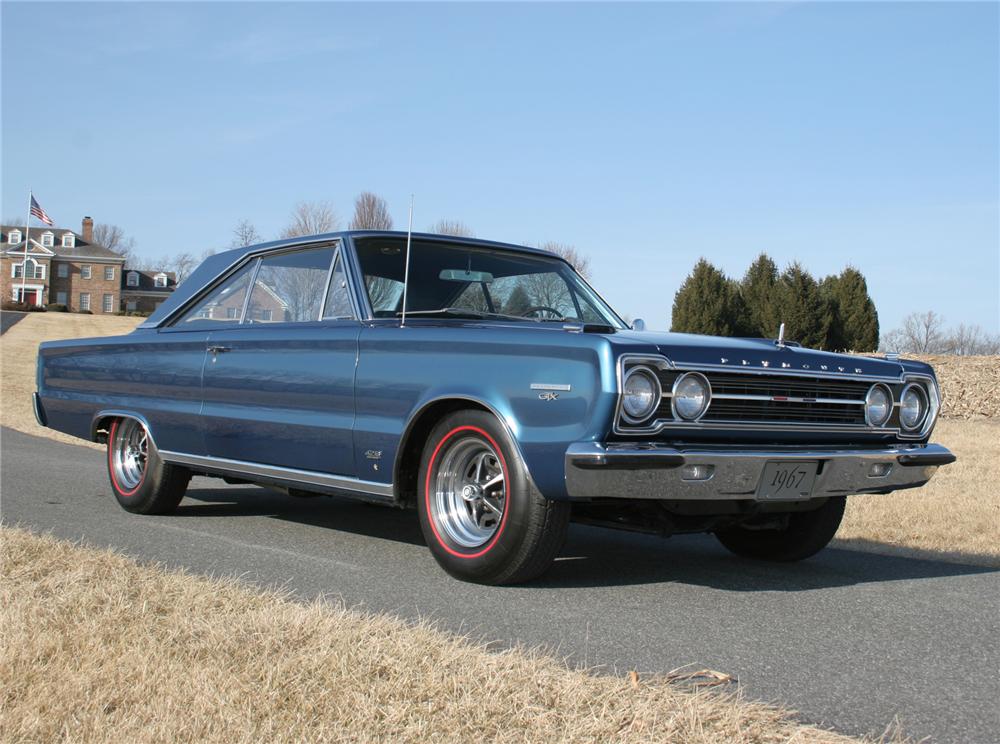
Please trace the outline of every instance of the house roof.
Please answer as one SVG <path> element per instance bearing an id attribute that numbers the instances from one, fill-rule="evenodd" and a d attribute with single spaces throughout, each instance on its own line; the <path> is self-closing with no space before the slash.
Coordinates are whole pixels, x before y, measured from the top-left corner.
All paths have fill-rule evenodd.
<path id="1" fill-rule="evenodd" d="M 176 272 L 149 271 L 133 269 L 126 269 L 123 273 L 123 287 L 125 292 L 149 292 L 168 293 L 173 292 L 177 285 Z M 167 277 L 167 287 L 158 287 L 155 283 L 155 277 L 162 274 Z M 138 286 L 128 286 L 128 276 L 133 273 L 138 275 Z"/>
<path id="2" fill-rule="evenodd" d="M 74 258 L 113 259 L 125 260 L 121 255 L 98 244 L 85 241 L 82 235 L 72 230 L 58 227 L 31 227 L 30 242 L 41 245 L 40 237 L 43 233 L 50 232 L 54 235 L 53 245 L 44 249 L 53 252 L 56 257 Z M 28 230 L 22 225 L 0 225 L 0 240 L 6 253 L 12 250 L 24 250 L 24 239 Z M 71 248 L 63 248 L 62 243 L 62 236 L 68 233 L 75 235 L 75 245 Z M 9 233 L 15 230 L 21 232 L 22 240 L 16 244 L 8 244 Z"/>

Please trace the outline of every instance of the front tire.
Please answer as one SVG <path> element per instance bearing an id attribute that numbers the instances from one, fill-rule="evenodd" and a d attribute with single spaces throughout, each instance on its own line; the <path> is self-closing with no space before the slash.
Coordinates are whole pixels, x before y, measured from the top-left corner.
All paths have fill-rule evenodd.
<path id="1" fill-rule="evenodd" d="M 425 446 L 418 478 L 418 510 L 422 531 L 433 556 L 446 572 L 461 580 L 492 585 L 523 583 L 540 575 L 550 566 L 564 543 L 569 519 L 569 504 L 545 499 L 532 485 L 525 466 L 504 427 L 490 414 L 480 411 L 460 411 L 447 416 L 432 431 Z"/>
<path id="2" fill-rule="evenodd" d="M 716 537 L 728 550 L 742 557 L 783 562 L 793 562 L 808 558 L 819 552 L 831 541 L 840 525 L 846 505 L 846 497 L 831 497 L 817 509 L 805 512 L 795 512 L 788 515 L 787 524 L 781 529 L 750 529 L 739 526 L 716 531 Z"/>
<path id="3" fill-rule="evenodd" d="M 182 499 L 191 476 L 188 469 L 162 462 L 144 425 L 136 419 L 125 418 L 113 420 L 108 434 L 107 449 L 107 465 L 113 493 L 120 506 L 127 511 L 142 514 L 167 514 L 174 511 Z"/>

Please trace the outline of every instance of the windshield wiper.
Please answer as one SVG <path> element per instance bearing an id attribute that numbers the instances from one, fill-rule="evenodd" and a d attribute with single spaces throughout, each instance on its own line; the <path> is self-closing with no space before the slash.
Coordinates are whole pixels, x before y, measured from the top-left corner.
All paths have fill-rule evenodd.
<path id="1" fill-rule="evenodd" d="M 433 310 L 407 310 L 407 316 L 446 315 L 457 317 L 468 317 L 486 319 L 493 318 L 532 322 L 537 322 L 538 319 L 521 316 L 463 308 L 451 307 L 447 307 Z M 402 313 L 397 312 L 396 315 L 400 317 Z"/>

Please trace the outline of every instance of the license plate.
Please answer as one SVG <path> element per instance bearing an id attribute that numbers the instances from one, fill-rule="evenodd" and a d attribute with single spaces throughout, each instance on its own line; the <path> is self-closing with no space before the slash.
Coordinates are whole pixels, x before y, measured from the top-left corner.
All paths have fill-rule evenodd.
<path id="1" fill-rule="evenodd" d="M 811 496 L 818 467 L 818 461 L 772 461 L 765 464 L 757 495 L 761 499 L 792 499 L 807 498 Z"/>

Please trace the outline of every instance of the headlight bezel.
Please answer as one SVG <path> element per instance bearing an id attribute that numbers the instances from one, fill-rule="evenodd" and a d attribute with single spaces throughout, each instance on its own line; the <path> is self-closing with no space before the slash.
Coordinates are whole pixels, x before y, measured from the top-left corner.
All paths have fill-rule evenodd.
<path id="1" fill-rule="evenodd" d="M 648 421 L 658 409 L 663 396 L 662 388 L 658 377 L 650 367 L 641 364 L 632 367 L 627 370 L 622 378 L 620 411 L 622 420 L 631 425 L 640 425 Z M 652 382 L 653 392 L 650 405 L 643 415 L 638 417 L 629 413 L 626 404 L 628 383 L 634 375 L 640 375 Z"/>
<path id="2" fill-rule="evenodd" d="M 919 433 L 923 433 L 927 426 L 931 411 L 931 396 L 927 386 L 917 382 L 909 382 L 903 388 L 900 393 L 899 400 L 899 425 L 901 430 L 907 434 L 911 435 Z M 912 426 L 908 426 L 904 420 L 903 409 L 904 409 L 903 402 L 907 395 L 911 390 L 917 392 L 922 402 L 921 411 L 920 415 Z"/>
<path id="3" fill-rule="evenodd" d="M 893 393 L 890 387 L 884 383 L 876 383 L 871 385 L 865 397 L 864 403 L 865 409 L 865 420 L 867 425 L 874 428 L 882 428 L 887 425 L 892 416 L 895 403 Z M 886 411 L 884 417 L 880 420 L 874 420 L 870 414 L 871 402 L 871 396 L 878 390 L 884 393 L 886 404 Z"/>
<path id="4" fill-rule="evenodd" d="M 688 371 L 678 376 L 673 383 L 671 394 L 671 410 L 675 419 L 682 422 L 693 423 L 699 421 L 709 409 L 712 398 L 712 391 L 711 384 L 707 377 L 700 372 L 694 371 Z M 700 379 L 705 392 L 705 399 L 703 405 L 696 415 L 692 417 L 684 416 L 679 410 L 677 406 L 678 394 L 678 389 L 686 379 Z"/>

